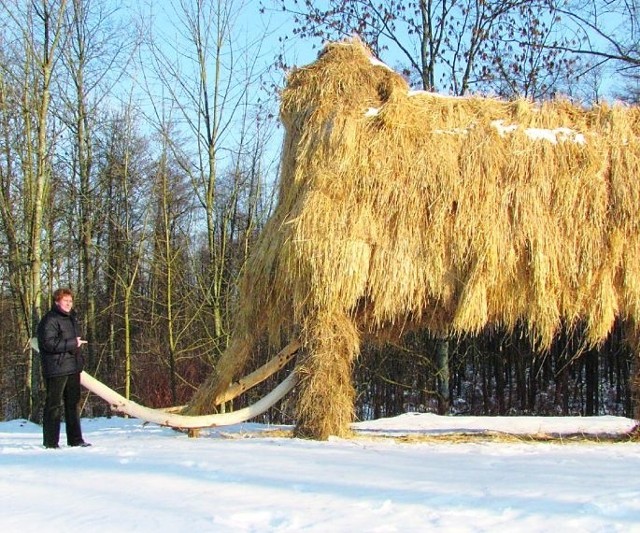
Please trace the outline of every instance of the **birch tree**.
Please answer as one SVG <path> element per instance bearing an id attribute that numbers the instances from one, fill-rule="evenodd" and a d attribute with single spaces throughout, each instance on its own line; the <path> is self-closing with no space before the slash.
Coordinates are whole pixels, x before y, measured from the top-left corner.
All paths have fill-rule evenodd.
<path id="1" fill-rule="evenodd" d="M 249 4 L 245 2 L 222 0 L 180 0 L 172 2 L 170 8 L 158 16 L 171 17 L 176 35 L 158 35 L 149 40 L 149 49 L 153 58 L 153 71 L 148 74 L 155 77 L 163 88 L 161 97 L 171 101 L 176 111 L 176 120 L 181 132 L 182 145 L 172 144 L 175 160 L 181 162 L 183 171 L 188 176 L 196 199 L 201 211 L 205 236 L 204 241 L 205 268 L 201 280 L 202 291 L 200 295 L 206 302 L 210 321 L 210 338 L 215 351 L 224 349 L 228 333 L 225 312 L 225 291 L 229 284 L 229 257 L 232 213 L 222 194 L 225 169 L 230 168 L 238 151 L 237 132 L 244 127 L 242 111 L 247 105 L 249 90 L 256 85 L 263 68 L 260 63 L 262 36 L 250 34 L 243 43 L 236 31 L 240 16 Z M 186 139 L 194 149 L 184 150 Z"/>
<path id="2" fill-rule="evenodd" d="M 104 159 L 103 176 L 106 210 L 108 214 L 106 245 L 107 255 L 104 267 L 106 291 L 103 312 L 107 328 L 107 373 L 112 372 L 114 381 L 121 376 L 124 389 L 124 396 L 128 399 L 131 395 L 136 342 L 140 343 L 134 334 L 135 327 L 145 323 L 140 311 L 140 280 L 148 238 L 147 232 L 151 206 L 147 201 L 149 194 L 150 165 L 147 142 L 136 126 L 138 121 L 130 105 L 118 112 L 114 112 L 106 130 L 102 155 Z"/>
<path id="3" fill-rule="evenodd" d="M 179 370 L 180 359 L 197 350 L 199 343 L 194 317 L 202 307 L 198 302 L 198 294 L 187 280 L 191 279 L 188 256 L 191 243 L 189 237 L 193 208 L 184 174 L 171 156 L 172 152 L 169 147 L 172 141 L 171 122 L 165 119 L 160 134 L 160 156 L 155 167 L 152 202 L 154 206 L 152 262 L 150 276 L 150 288 L 148 292 L 150 315 L 149 319 L 153 338 L 146 339 L 152 351 L 160 355 L 167 369 L 171 405 L 187 399 L 179 399 L 178 386 L 186 380 Z M 159 377 L 156 372 L 155 379 Z"/>
<path id="4" fill-rule="evenodd" d="M 97 207 L 102 205 L 94 161 L 96 134 L 95 128 L 100 116 L 100 106 L 111 105 L 107 97 L 112 96 L 131 62 L 136 43 L 134 29 L 124 26 L 117 9 L 100 0 L 71 0 L 66 15 L 66 23 L 69 30 L 68 43 L 62 55 L 62 62 L 68 74 L 68 84 L 59 90 L 64 106 L 59 112 L 69 132 L 70 156 L 67 161 L 67 189 L 72 192 L 73 208 L 69 209 L 74 221 L 72 227 L 79 227 L 79 261 L 81 277 L 79 300 L 82 304 L 86 327 L 86 336 L 90 341 L 87 352 L 89 361 L 93 362 L 96 344 L 96 273 L 97 263 L 95 226 L 103 212 Z"/>
<path id="5" fill-rule="evenodd" d="M 5 19 L 11 22 L 8 29 L 21 61 L 21 68 L 5 71 L 4 79 L 19 92 L 22 114 L 17 118 L 19 125 L 16 153 L 18 165 L 7 165 L 4 178 L 17 180 L 13 189 L 18 194 L 11 194 L 11 187 L 5 187 L 1 199 L 4 225 L 9 228 L 10 256 L 12 289 L 20 302 L 20 327 L 26 339 L 31 337 L 39 320 L 41 304 L 42 249 L 46 202 L 50 184 L 53 147 L 52 143 L 50 107 L 54 74 L 59 65 L 58 59 L 67 37 L 67 28 L 65 22 L 67 0 L 31 0 L 27 2 L 4 0 L 0 5 Z M 25 398 L 24 415 L 34 419 L 39 412 L 39 368 L 33 353 L 25 368 Z"/>

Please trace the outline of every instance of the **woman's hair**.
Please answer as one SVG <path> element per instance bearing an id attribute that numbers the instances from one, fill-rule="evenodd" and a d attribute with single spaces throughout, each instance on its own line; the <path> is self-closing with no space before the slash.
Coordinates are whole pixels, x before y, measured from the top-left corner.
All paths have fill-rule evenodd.
<path id="1" fill-rule="evenodd" d="M 56 302 L 60 301 L 63 297 L 68 296 L 74 297 L 73 296 L 73 292 L 68 288 L 59 288 L 54 291 L 53 296 L 55 302 Z"/>

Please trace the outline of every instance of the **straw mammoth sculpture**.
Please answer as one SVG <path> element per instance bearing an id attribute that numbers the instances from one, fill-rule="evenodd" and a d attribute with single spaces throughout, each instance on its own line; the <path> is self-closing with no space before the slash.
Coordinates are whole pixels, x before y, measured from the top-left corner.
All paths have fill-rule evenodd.
<path id="1" fill-rule="evenodd" d="M 329 44 L 315 62 L 292 72 L 282 93 L 281 116 L 285 132 L 277 209 L 260 237 L 247 264 L 241 282 L 233 341 L 210 380 L 199 389 L 190 407 L 193 412 L 211 409 L 233 380 L 262 357 L 257 348 L 267 339 L 276 346 L 283 339 L 297 339 L 289 352 L 297 350 L 296 434 L 319 439 L 347 433 L 353 415 L 354 389 L 351 380 L 352 366 L 364 338 L 395 335 L 420 327 L 438 335 L 476 333 L 491 324 L 510 329 L 522 323 L 541 350 L 549 345 L 560 328 L 582 327 L 589 343 L 604 341 L 618 317 L 636 329 L 640 312 L 640 162 L 638 109 L 619 106 L 583 109 L 560 100 L 537 105 L 524 101 L 508 102 L 485 98 L 457 98 L 412 91 L 401 76 L 375 58 L 358 40 Z"/>

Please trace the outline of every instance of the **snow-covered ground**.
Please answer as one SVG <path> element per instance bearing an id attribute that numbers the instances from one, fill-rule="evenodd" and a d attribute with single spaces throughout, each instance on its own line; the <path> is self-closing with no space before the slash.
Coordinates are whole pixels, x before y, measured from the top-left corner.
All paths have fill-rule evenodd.
<path id="1" fill-rule="evenodd" d="M 415 436 L 504 432 L 519 434 L 623 433 L 634 427 L 632 420 L 617 417 L 567 418 L 516 417 L 512 418 L 441 417 L 425 414 L 407 414 L 399 417 L 355 424 L 359 438 L 318 442 L 287 438 L 267 431 L 275 428 L 251 423 L 209 430 L 196 440 L 173 430 L 121 418 L 83 419 L 84 437 L 94 445 L 88 448 L 67 448 L 62 437 L 59 451 L 41 448 L 41 427 L 19 420 L 0 423 L 0 531 L 5 532 L 218 532 L 559 532 L 640 532 L 640 442 L 599 442 L 569 439 L 544 442 L 527 438 L 422 439 Z"/>

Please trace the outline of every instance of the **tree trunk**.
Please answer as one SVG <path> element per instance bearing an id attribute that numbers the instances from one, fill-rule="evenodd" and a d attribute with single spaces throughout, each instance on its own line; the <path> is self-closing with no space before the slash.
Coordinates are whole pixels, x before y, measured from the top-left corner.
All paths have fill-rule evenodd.
<path id="1" fill-rule="evenodd" d="M 448 414 L 451 402 L 449 380 L 450 382 L 449 359 L 449 339 L 438 339 L 436 342 L 436 384 L 438 404 L 438 414 L 443 415 Z"/>
<path id="2" fill-rule="evenodd" d="M 599 380 L 599 370 L 598 351 L 594 349 L 589 349 L 585 355 L 585 363 L 586 397 L 585 416 L 594 416 L 598 414 L 599 410 L 599 388 L 598 384 Z"/>
<path id="3" fill-rule="evenodd" d="M 504 415 L 506 411 L 505 406 L 505 375 L 504 362 L 501 344 L 493 355 L 495 363 L 495 375 L 496 389 L 495 393 L 497 406 L 498 415 Z"/>

